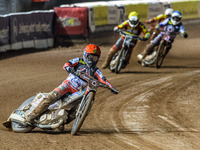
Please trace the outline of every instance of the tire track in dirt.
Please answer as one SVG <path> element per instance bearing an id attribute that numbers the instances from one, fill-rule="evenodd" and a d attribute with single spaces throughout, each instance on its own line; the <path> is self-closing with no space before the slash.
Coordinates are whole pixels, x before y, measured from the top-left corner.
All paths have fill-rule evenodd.
<path id="1" fill-rule="evenodd" d="M 142 68 L 136 61 L 136 56 L 144 47 L 143 42 L 138 42 L 129 65 L 118 75 L 112 73 L 108 70 L 102 70 L 107 78 L 120 92 L 118 95 L 112 95 L 109 91 L 102 89 L 98 90 L 94 104 L 90 113 L 81 128 L 79 136 L 70 136 L 72 124 L 66 125 L 64 133 L 54 132 L 47 132 L 42 130 L 36 129 L 32 132 L 27 134 L 17 134 L 9 131 L 0 124 L 0 149 L 14 149 L 18 150 L 28 149 L 32 150 L 37 149 L 64 149 L 75 150 L 80 149 L 95 150 L 106 149 L 125 150 L 129 149 L 138 150 L 196 150 L 200 150 L 200 110 L 200 91 L 199 93 L 200 86 L 199 82 L 200 80 L 199 71 L 200 67 L 199 38 L 200 33 L 198 24 L 194 25 L 188 25 L 186 28 L 189 35 L 189 39 L 184 39 L 177 37 L 172 49 L 164 62 L 163 67 L 159 69 L 152 67 Z M 4 121 L 14 109 L 20 105 L 25 99 L 40 91 L 48 92 L 60 84 L 66 78 L 66 73 L 62 70 L 62 66 L 66 61 L 75 57 L 82 57 L 82 50 L 84 44 L 73 47 L 60 47 L 47 51 L 23 55 L 13 56 L 0 60 L 0 75 L 1 79 L 0 84 L 0 98 L 1 102 L 0 109 L 1 116 L 0 121 Z M 98 65 L 100 66 L 112 44 L 109 45 L 101 45 L 102 55 Z M 104 39 L 113 43 L 110 38 Z M 47 75 L 45 80 L 45 74 Z"/>
<path id="2" fill-rule="evenodd" d="M 154 145 L 152 141 L 145 140 L 145 145 L 144 143 L 144 139 L 137 138 L 133 140 L 133 137 L 126 134 L 129 132 L 138 135 L 142 134 L 145 132 L 165 132 L 155 126 L 156 122 L 152 124 L 150 119 L 152 118 L 149 112 L 150 107 L 149 102 L 151 98 L 158 94 L 159 89 L 165 89 L 175 86 L 179 87 L 179 90 L 176 90 L 174 94 L 170 94 L 170 97 L 173 97 L 176 93 L 181 91 L 181 89 L 188 86 L 190 81 L 186 82 L 180 85 L 180 82 L 176 83 L 178 77 L 178 80 L 186 80 L 199 73 L 199 71 L 195 71 L 191 72 L 187 72 L 180 75 L 180 74 L 169 75 L 158 78 L 156 75 L 155 79 L 146 79 L 147 81 L 143 80 L 143 83 L 137 84 L 137 88 L 132 85 L 136 83 L 127 84 L 126 86 L 131 88 L 126 89 L 126 93 L 122 93 L 125 95 L 115 104 L 114 98 L 107 98 L 107 101 L 113 102 L 112 106 L 119 109 L 117 115 L 115 111 L 111 110 L 112 113 L 106 114 L 110 108 L 110 106 L 104 105 L 109 102 L 103 102 L 96 108 L 96 112 L 103 112 L 102 117 L 105 115 L 110 121 L 109 125 L 115 130 L 114 135 L 116 136 L 119 143 L 122 142 L 125 147 L 129 146 L 132 148 L 137 149 L 146 148 L 159 149 L 163 148 L 162 143 L 157 144 L 158 146 Z M 168 116 L 166 111 L 164 114 L 155 116 L 153 117 L 161 118 L 162 122 L 168 123 L 169 124 L 178 131 L 183 132 L 185 131 L 185 128 L 169 115 Z M 95 117 L 98 124 L 104 130 L 108 129 L 109 131 L 107 124 L 102 124 L 103 120 L 99 117 Z M 165 100 L 169 99 L 168 96 L 165 96 Z M 192 129 L 192 131 L 199 131 L 196 129 Z M 101 116 L 98 113 L 94 116 Z M 143 143 L 143 147 L 141 147 L 141 142 Z M 120 115 L 120 121 L 115 119 L 119 119 Z M 126 131 L 124 135 L 123 133 L 124 131 Z"/>

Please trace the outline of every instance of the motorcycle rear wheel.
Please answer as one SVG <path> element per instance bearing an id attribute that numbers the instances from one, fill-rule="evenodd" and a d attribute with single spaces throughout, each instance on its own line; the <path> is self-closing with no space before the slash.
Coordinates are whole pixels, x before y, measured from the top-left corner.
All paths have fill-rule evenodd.
<path id="1" fill-rule="evenodd" d="M 25 126 L 19 123 L 12 121 L 11 122 L 11 126 L 13 131 L 17 133 L 24 133 L 29 132 L 35 128 L 36 127 L 30 126 Z M 32 102 L 35 97 L 34 95 L 33 97 L 31 97 L 25 101 L 25 102 L 20 105 L 18 109 L 20 110 L 24 108 L 24 106 Z"/>
<path id="2" fill-rule="evenodd" d="M 77 112 L 75 121 L 74 122 L 71 132 L 72 135 L 76 135 L 80 129 L 90 110 L 92 106 L 94 98 L 95 92 L 93 91 L 91 92 L 89 92 L 83 100 L 82 100 Z"/>
<path id="3" fill-rule="evenodd" d="M 13 131 L 17 133 L 25 133 L 29 132 L 35 128 L 36 127 L 30 126 L 25 126 L 19 123 L 15 122 L 11 122 L 11 126 Z"/>

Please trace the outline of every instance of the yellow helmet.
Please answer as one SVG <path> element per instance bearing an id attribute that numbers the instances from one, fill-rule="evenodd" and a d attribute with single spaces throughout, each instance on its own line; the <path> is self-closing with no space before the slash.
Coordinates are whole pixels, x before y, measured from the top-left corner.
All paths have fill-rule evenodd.
<path id="1" fill-rule="evenodd" d="M 131 11 L 128 17 L 129 20 L 131 16 L 136 16 L 139 20 L 139 14 L 135 11 L 132 12 Z"/>
<path id="2" fill-rule="evenodd" d="M 139 21 L 139 16 L 137 12 L 134 11 L 130 13 L 128 17 L 129 21 L 129 25 L 132 27 L 136 27 L 138 25 Z"/>

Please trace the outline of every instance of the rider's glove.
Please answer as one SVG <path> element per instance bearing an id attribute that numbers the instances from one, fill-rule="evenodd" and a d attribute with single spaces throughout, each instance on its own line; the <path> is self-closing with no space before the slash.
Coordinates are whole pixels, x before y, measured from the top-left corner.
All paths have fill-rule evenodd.
<path id="1" fill-rule="evenodd" d="M 72 73 L 72 74 L 76 71 L 74 69 L 70 67 L 67 67 L 65 68 L 66 70 L 69 74 Z"/>
<path id="2" fill-rule="evenodd" d="M 74 76 L 80 76 L 81 72 L 84 72 L 84 70 L 78 70 L 72 74 L 76 75 Z"/>
<path id="3" fill-rule="evenodd" d="M 189 35 L 185 32 L 183 35 L 184 38 L 187 38 L 188 36 Z"/>
<path id="4" fill-rule="evenodd" d="M 149 20 L 144 21 L 148 24 L 152 23 L 149 21 L 151 20 Z"/>
<path id="5" fill-rule="evenodd" d="M 148 39 L 144 37 L 140 39 L 142 40 L 140 41 L 147 41 Z"/>
<path id="6" fill-rule="evenodd" d="M 120 92 L 113 87 L 111 91 L 111 93 L 116 94 L 118 94 Z"/>
<path id="7" fill-rule="evenodd" d="M 119 32 L 120 29 L 117 27 L 115 27 L 114 30 L 114 32 Z"/>

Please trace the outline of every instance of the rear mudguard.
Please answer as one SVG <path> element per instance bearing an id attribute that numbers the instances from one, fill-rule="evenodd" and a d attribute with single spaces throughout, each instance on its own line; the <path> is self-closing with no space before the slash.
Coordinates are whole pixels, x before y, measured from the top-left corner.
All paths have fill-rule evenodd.
<path id="1" fill-rule="evenodd" d="M 24 125 L 16 122 L 11 119 L 10 120 L 10 116 L 7 121 L 3 123 L 4 126 L 11 129 L 15 132 L 23 133 L 28 132 L 34 129 L 34 127 L 29 125 Z M 18 110 L 24 109 L 23 108 L 23 107 L 30 103 L 31 102 L 32 102 L 35 97 L 34 95 L 33 97 L 31 97 L 25 101 L 22 105 L 19 106 Z M 20 113 L 20 111 L 16 112 L 19 113 Z M 11 116 L 13 114 L 12 112 Z"/>
<path id="2" fill-rule="evenodd" d="M 24 112 L 22 111 L 24 108 L 26 106 L 34 100 L 34 98 L 38 95 L 34 95 L 36 96 L 31 97 L 28 99 L 23 103 L 19 106 L 19 108 L 14 111 L 13 112 L 10 116 L 7 121 L 3 122 L 3 125 L 7 128 L 11 129 L 15 132 L 19 132 L 23 133 L 24 132 L 28 132 L 34 129 L 37 126 L 31 126 L 25 122 L 24 118 L 22 117 Z M 69 104 L 72 108 L 73 104 L 70 103 L 72 103 L 84 95 L 85 91 L 85 89 L 78 92 L 71 94 L 66 97 L 66 96 L 61 98 L 64 98 L 57 101 L 57 102 L 49 106 L 48 110 L 56 109 L 60 109 L 58 108 L 69 106 L 66 108 L 70 109 Z M 38 93 L 46 96 L 49 94 L 47 93 Z M 17 120 L 15 119 L 16 117 L 17 119 Z M 39 128 L 41 127 L 39 126 L 38 126 Z"/>

